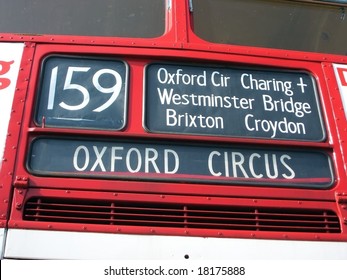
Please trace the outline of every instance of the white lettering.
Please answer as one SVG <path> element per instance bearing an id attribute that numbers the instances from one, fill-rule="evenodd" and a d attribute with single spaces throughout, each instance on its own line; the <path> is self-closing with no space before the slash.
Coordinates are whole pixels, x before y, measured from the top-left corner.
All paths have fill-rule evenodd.
<path id="1" fill-rule="evenodd" d="M 295 178 L 295 174 L 296 175 L 294 171 L 285 161 L 285 159 L 290 160 L 291 160 L 291 157 L 288 155 L 283 155 L 280 157 L 280 161 L 285 168 L 290 172 L 290 175 L 288 175 L 284 173 L 283 172 L 282 176 L 287 179 L 291 179 Z"/>
<path id="2" fill-rule="evenodd" d="M 128 171 L 132 173 L 136 173 L 140 171 L 142 164 L 142 159 L 140 151 L 136 148 L 130 148 L 126 155 L 126 166 Z M 131 165 L 132 160 L 131 160 L 132 158 L 134 163 L 135 161 L 137 164 L 137 165 L 134 169 Z M 135 156 L 131 156 L 134 152 Z"/>
<path id="3" fill-rule="evenodd" d="M 285 116 L 281 121 L 277 121 L 262 119 L 255 119 L 253 114 L 247 114 L 245 118 L 245 126 L 248 131 L 265 132 L 271 134 L 271 139 L 277 136 L 279 132 L 283 134 L 298 134 L 296 135 L 306 134 L 306 128 L 304 123 L 300 122 L 289 122 Z"/>
<path id="4" fill-rule="evenodd" d="M 213 168 L 213 160 L 214 156 L 221 156 L 221 155 L 218 151 L 215 151 L 211 152 L 208 158 L 208 162 L 209 172 L 214 176 L 220 176 L 223 174 L 220 172 L 215 172 Z"/>
<path id="5" fill-rule="evenodd" d="M 178 153 L 173 150 L 169 149 L 165 149 L 164 152 L 164 173 L 167 174 L 175 174 L 179 169 L 179 165 L 180 163 Z M 170 158 L 170 154 L 173 155 L 174 161 L 172 162 L 174 162 L 173 166 L 174 166 L 172 170 L 169 170 L 170 161 L 169 160 Z"/>
<path id="6" fill-rule="evenodd" d="M 244 89 L 255 90 L 264 91 L 268 91 L 281 92 L 288 96 L 292 96 L 294 93 L 292 89 L 292 82 L 290 81 L 286 81 L 276 80 L 275 78 L 267 80 L 254 78 L 252 74 L 249 74 L 245 73 L 241 75 L 241 84 Z"/>
<path id="7" fill-rule="evenodd" d="M 211 80 L 212 84 L 216 87 L 227 87 L 230 79 L 230 77 L 225 76 L 219 72 L 218 71 L 214 71 L 211 76 Z"/>
<path id="8" fill-rule="evenodd" d="M 73 158 L 73 164 L 74 168 L 78 171 L 84 171 L 86 170 L 88 166 L 90 161 L 90 157 L 88 148 L 84 146 L 79 146 L 75 151 Z M 81 167 L 78 165 L 80 158 L 83 158 L 84 156 L 84 165 Z M 82 156 L 80 153 L 81 151 L 85 153 Z"/>
<path id="9" fill-rule="evenodd" d="M 115 146 L 109 147 L 105 146 L 101 147 L 93 146 L 89 148 L 85 146 L 78 146 L 75 151 L 73 157 L 73 165 L 76 170 L 81 172 L 86 171 L 94 172 L 99 169 L 103 172 L 126 172 L 135 173 L 142 172 L 149 173 L 156 172 L 154 173 L 175 174 L 179 169 L 180 165 L 180 161 L 178 153 L 171 149 L 166 149 L 159 151 L 156 149 L 147 147 L 142 150 L 134 147 L 127 148 L 119 146 Z M 105 158 L 108 158 L 107 151 L 109 154 L 110 161 L 105 162 Z M 95 162 L 91 162 L 92 159 Z"/>
<path id="10" fill-rule="evenodd" d="M 249 160 L 249 164 L 250 172 L 254 178 L 261 178 L 265 175 L 261 174 L 257 174 L 255 171 L 254 166 L 254 158 L 256 158 L 261 159 L 261 155 L 257 153 L 253 153 L 250 157 Z"/>
<path id="11" fill-rule="evenodd" d="M 124 148 L 122 147 L 112 147 L 111 150 L 111 172 L 114 172 L 116 167 L 116 160 L 121 160 L 123 159 L 122 156 L 116 156 L 116 151 L 123 151 Z"/>
<path id="12" fill-rule="evenodd" d="M 193 128 L 203 128 L 220 129 L 224 129 L 224 119 L 221 117 L 208 116 L 198 115 L 192 115 L 188 113 L 180 114 L 177 113 L 176 110 L 172 109 L 167 109 L 166 112 L 166 126 L 186 127 Z"/>
<path id="13" fill-rule="evenodd" d="M 94 147 L 93 145 L 94 152 L 96 156 L 96 159 L 94 164 L 92 168 L 91 167 L 91 171 L 96 171 L 94 170 L 98 167 L 96 166 L 100 166 L 100 169 L 104 172 L 106 172 L 106 170 L 102 160 L 102 158 L 107 149 L 107 147 L 103 147 L 103 148 L 100 153 L 95 145 Z"/>
<path id="14" fill-rule="evenodd" d="M 278 112 L 291 113 L 300 118 L 305 116 L 305 114 L 309 114 L 313 111 L 311 111 L 311 107 L 309 103 L 298 102 L 294 102 L 292 97 L 290 97 L 288 101 L 284 101 L 283 99 L 275 100 L 270 96 L 268 95 L 263 95 L 263 99 L 264 109 L 266 111 L 273 111 Z"/>
<path id="15" fill-rule="evenodd" d="M 202 71 L 202 73 L 200 74 L 193 74 L 183 73 L 183 69 L 177 69 L 175 73 L 170 73 L 167 69 L 162 67 L 158 70 L 157 75 L 157 79 L 161 84 L 178 85 L 182 84 L 187 85 L 191 85 L 206 86 L 207 82 L 206 71 Z"/>
<path id="16" fill-rule="evenodd" d="M 245 159 L 242 153 L 236 152 L 232 152 L 231 155 L 232 155 L 233 171 L 233 175 L 236 177 L 238 177 L 237 173 L 237 166 L 240 169 L 243 175 L 243 177 L 248 178 L 250 178 L 249 177 L 243 166 Z M 236 157 L 239 157 L 239 161 L 237 161 Z"/>
<path id="17" fill-rule="evenodd" d="M 293 179 L 296 175 L 294 170 L 290 165 L 291 156 L 284 154 L 281 155 L 273 153 L 261 153 L 257 152 L 249 154 L 245 154 L 240 152 L 226 152 L 213 151 L 209 154 L 208 161 L 208 169 L 211 175 L 217 177 L 248 178 L 253 178 L 258 179 L 265 178 L 274 180 L 277 179 Z"/>
<path id="18" fill-rule="evenodd" d="M 156 161 L 158 158 L 158 154 L 157 150 L 156 150 L 152 148 L 146 148 L 145 151 L 145 172 L 148 173 L 150 172 L 150 164 L 151 164 L 156 173 L 160 173 L 159 169 L 156 163 Z"/>

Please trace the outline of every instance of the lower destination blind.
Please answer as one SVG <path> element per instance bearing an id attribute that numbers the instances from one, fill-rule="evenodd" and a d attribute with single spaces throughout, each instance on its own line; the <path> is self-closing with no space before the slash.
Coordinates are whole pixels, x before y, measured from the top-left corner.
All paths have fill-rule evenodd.
<path id="1" fill-rule="evenodd" d="M 182 181 L 187 182 L 213 183 L 230 185 L 236 184 L 285 186 L 293 187 L 328 188 L 333 184 L 334 178 L 330 158 L 327 153 L 313 150 L 308 150 L 273 148 L 266 148 L 224 145 L 203 145 L 182 143 L 127 141 L 105 141 L 99 140 L 42 138 L 35 139 L 32 143 L 27 164 L 31 173 L 38 175 L 77 177 L 82 176 L 104 178 L 169 181 L 178 182 Z"/>

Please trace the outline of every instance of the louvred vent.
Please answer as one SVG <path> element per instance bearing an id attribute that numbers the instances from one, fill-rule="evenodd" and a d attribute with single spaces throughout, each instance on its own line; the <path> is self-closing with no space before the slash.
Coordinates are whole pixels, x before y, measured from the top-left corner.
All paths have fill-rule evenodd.
<path id="1" fill-rule="evenodd" d="M 40 197 L 31 199 L 26 203 L 24 211 L 24 220 L 36 221 L 93 224 L 115 225 L 122 226 L 139 226 L 206 229 L 268 231 L 323 233 L 340 233 L 341 231 L 338 217 L 333 211 L 319 210 L 283 208 L 227 206 L 210 205 L 149 203 L 128 201 L 69 200 L 65 199 Z"/>

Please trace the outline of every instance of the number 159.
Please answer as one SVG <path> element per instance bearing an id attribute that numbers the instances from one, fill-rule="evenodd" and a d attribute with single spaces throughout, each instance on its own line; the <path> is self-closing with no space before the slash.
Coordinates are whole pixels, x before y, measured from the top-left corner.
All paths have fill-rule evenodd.
<path id="1" fill-rule="evenodd" d="M 119 95 L 121 91 L 122 83 L 122 78 L 120 74 L 116 71 L 111 69 L 101 69 L 96 72 L 93 76 L 92 81 L 94 88 L 99 92 L 103 94 L 111 94 L 110 98 L 106 102 L 100 106 L 94 109 L 93 112 L 101 112 L 105 110 L 111 106 L 115 102 Z M 75 111 L 80 110 L 84 108 L 89 104 L 90 100 L 90 93 L 86 87 L 80 84 L 71 82 L 75 73 L 80 72 L 86 72 L 90 71 L 91 67 L 79 67 L 69 66 L 65 78 L 63 90 L 65 91 L 72 90 L 78 90 L 73 92 L 82 96 L 82 102 L 76 105 L 70 105 L 64 102 L 60 102 L 59 105 L 61 108 L 71 111 Z M 47 110 L 53 110 L 55 103 L 56 91 L 58 75 L 59 67 L 57 66 L 52 69 L 50 82 L 49 89 L 49 94 L 48 99 Z M 100 83 L 100 76 L 107 74 L 114 76 L 115 82 L 112 87 L 103 87 Z"/>

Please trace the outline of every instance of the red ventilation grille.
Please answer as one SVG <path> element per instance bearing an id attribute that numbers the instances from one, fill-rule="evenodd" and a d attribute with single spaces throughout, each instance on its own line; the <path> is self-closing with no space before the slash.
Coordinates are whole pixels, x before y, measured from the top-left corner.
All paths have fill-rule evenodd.
<path id="1" fill-rule="evenodd" d="M 207 229 L 232 230 L 272 231 L 287 232 L 332 233 L 341 233 L 339 220 L 336 214 L 329 210 L 319 210 L 283 208 L 255 207 L 207 205 L 172 204 L 126 201 L 71 200 L 55 198 L 33 198 L 26 202 L 24 213 L 24 220 L 36 221 L 111 225 L 126 226 L 138 226 Z"/>

